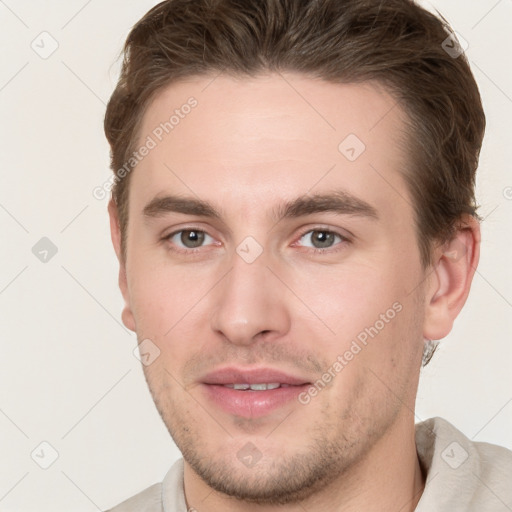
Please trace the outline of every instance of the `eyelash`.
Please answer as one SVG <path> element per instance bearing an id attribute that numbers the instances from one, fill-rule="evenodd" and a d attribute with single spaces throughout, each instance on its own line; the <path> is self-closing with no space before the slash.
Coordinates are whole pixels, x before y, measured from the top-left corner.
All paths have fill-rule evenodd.
<path id="1" fill-rule="evenodd" d="M 207 235 L 209 234 L 205 230 L 198 228 L 194 226 L 188 226 L 181 229 L 174 231 L 167 235 L 162 238 L 162 241 L 166 242 L 170 242 L 170 241 L 175 235 L 185 231 L 195 231 L 203 233 Z M 184 249 L 171 245 L 170 246 L 170 250 L 176 253 L 181 254 L 190 255 L 194 255 L 199 252 L 205 247 L 203 246 L 196 248 L 188 249 Z"/>
<path id="2" fill-rule="evenodd" d="M 298 241 L 307 234 L 313 232 L 320 232 L 328 234 L 332 234 L 340 238 L 342 240 L 336 245 L 342 245 L 351 243 L 351 240 L 337 231 L 319 226 L 314 228 L 309 228 L 303 231 L 298 237 Z M 205 230 L 192 226 L 188 226 L 173 232 L 163 237 L 161 241 L 169 241 L 177 234 L 187 231 L 195 231 L 203 233 L 210 236 Z M 204 247 L 204 246 L 188 249 L 179 248 L 171 245 L 170 250 L 180 254 L 193 255 L 201 251 Z M 343 249 L 342 248 L 332 249 L 333 248 L 322 249 L 309 247 L 306 251 L 315 254 L 324 254 L 335 253 Z"/>
<path id="3" fill-rule="evenodd" d="M 298 239 L 299 240 L 305 235 L 309 233 L 316 232 L 321 232 L 327 234 L 332 234 L 340 238 L 342 241 L 333 246 L 338 248 L 332 248 L 322 249 L 310 247 L 306 248 L 308 252 L 315 254 L 330 254 L 338 252 L 343 249 L 340 247 L 336 247 L 347 244 L 351 242 L 347 237 L 336 231 L 331 229 L 318 226 L 319 227 L 305 229 L 299 236 Z"/>

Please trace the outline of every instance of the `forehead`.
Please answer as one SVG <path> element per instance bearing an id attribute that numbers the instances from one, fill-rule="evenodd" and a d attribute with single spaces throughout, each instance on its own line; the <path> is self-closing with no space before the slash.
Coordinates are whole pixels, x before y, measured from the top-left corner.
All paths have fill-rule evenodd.
<path id="1" fill-rule="evenodd" d="M 133 172 L 129 200 L 139 212 L 150 199 L 165 192 L 199 196 L 215 201 L 222 208 L 226 200 L 246 212 L 253 207 L 261 210 L 262 202 L 285 200 L 310 191 L 323 192 L 334 186 L 379 202 L 381 208 L 407 193 L 397 170 L 405 165 L 401 142 L 404 131 L 404 113 L 392 97 L 376 83 L 338 84 L 288 73 L 238 79 L 227 76 L 201 76 L 174 83 L 159 92 L 144 114 L 139 135 L 138 147 L 151 146 Z"/>

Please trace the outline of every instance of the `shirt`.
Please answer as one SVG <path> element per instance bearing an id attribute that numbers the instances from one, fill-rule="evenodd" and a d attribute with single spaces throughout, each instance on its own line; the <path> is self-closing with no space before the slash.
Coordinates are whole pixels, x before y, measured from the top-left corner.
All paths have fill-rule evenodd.
<path id="1" fill-rule="evenodd" d="M 488 443 L 472 441 L 443 418 L 435 417 L 415 425 L 415 438 L 418 457 L 426 478 L 425 489 L 414 512 L 512 512 L 512 452 L 506 448 Z M 106 512 L 188 512 L 184 495 L 183 474 L 184 462 L 181 457 L 172 466 L 161 483 L 155 484 Z"/>

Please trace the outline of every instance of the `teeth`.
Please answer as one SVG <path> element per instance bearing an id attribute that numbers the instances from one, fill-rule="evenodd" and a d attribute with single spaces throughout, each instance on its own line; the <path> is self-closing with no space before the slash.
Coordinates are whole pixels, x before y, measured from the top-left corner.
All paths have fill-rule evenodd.
<path id="1" fill-rule="evenodd" d="M 242 383 L 238 384 L 227 384 L 223 386 L 228 387 L 237 390 L 249 390 L 257 391 L 270 390 L 278 388 L 281 386 L 285 387 L 288 385 L 277 383 L 264 383 L 252 384 Z"/>

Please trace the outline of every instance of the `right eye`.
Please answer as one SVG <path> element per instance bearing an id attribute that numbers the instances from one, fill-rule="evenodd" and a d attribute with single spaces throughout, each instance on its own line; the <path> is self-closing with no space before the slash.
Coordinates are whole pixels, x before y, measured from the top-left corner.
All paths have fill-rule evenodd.
<path id="1" fill-rule="evenodd" d="M 188 229 L 183 229 L 172 233 L 164 237 L 164 240 L 170 241 L 173 245 L 177 247 L 182 251 L 188 252 L 187 249 L 190 250 L 196 249 L 204 245 L 206 242 L 211 243 L 214 239 L 204 231 L 193 228 Z"/>

